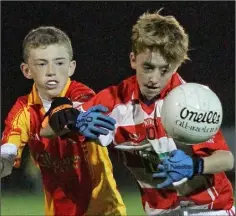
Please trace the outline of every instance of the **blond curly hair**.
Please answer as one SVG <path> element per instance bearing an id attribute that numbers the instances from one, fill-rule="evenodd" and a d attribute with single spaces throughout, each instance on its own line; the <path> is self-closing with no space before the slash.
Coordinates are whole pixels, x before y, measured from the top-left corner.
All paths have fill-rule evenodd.
<path id="1" fill-rule="evenodd" d="M 189 38 L 183 27 L 179 23 L 173 16 L 164 16 L 160 15 L 160 9 L 158 12 L 152 13 L 147 12 L 140 16 L 136 23 L 132 29 L 132 38 L 131 36 L 132 44 L 132 51 L 136 55 L 146 50 L 147 48 L 153 50 L 159 50 L 164 57 L 168 61 L 176 61 L 182 64 L 184 61 L 189 59 L 188 55 L 189 43 Z"/>

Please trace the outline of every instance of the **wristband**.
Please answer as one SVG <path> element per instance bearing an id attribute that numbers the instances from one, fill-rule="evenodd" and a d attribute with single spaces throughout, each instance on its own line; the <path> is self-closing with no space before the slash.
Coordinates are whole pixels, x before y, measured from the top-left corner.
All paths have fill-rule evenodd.
<path id="1" fill-rule="evenodd" d="M 202 158 L 198 157 L 199 158 L 193 158 L 193 164 L 194 168 L 193 166 L 194 172 L 193 176 L 194 174 L 198 175 L 201 175 L 203 173 L 204 169 L 204 160 Z"/>

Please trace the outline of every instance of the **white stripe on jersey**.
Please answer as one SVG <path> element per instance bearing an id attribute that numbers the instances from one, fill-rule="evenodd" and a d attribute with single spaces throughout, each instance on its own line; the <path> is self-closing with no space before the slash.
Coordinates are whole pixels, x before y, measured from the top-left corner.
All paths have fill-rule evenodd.
<path id="1" fill-rule="evenodd" d="M 155 216 L 163 214 L 165 214 L 169 213 L 171 215 L 169 216 L 173 215 L 171 216 L 175 215 L 174 212 L 175 211 L 180 210 L 180 206 L 177 207 L 173 209 L 154 209 L 149 206 L 148 202 L 146 202 L 144 207 L 146 212 L 148 216 Z"/>
<path id="2" fill-rule="evenodd" d="M 213 202 L 215 200 L 215 196 L 213 192 L 212 193 L 211 188 L 208 188 L 207 191 L 210 196 Z"/>

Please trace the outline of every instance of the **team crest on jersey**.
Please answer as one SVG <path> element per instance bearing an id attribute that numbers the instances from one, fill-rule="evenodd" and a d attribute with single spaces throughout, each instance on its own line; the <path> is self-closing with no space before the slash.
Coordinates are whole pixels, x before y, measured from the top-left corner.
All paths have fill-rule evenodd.
<path id="1" fill-rule="evenodd" d="M 152 140 L 156 138 L 157 136 L 155 126 L 155 122 L 153 118 L 148 118 L 144 120 L 144 125 L 146 129 L 146 137 L 150 140 Z"/>
<path id="2" fill-rule="evenodd" d="M 52 169 L 54 173 L 63 173 L 69 171 L 73 169 L 77 169 L 79 167 L 80 157 L 81 156 L 75 155 L 70 156 L 63 158 L 58 159 L 52 158 L 52 156 L 47 152 L 43 152 L 41 153 L 36 153 L 34 159 L 35 157 L 35 161 L 39 164 L 39 166 Z"/>
<path id="3" fill-rule="evenodd" d="M 154 119 L 152 118 L 146 118 L 148 119 L 144 119 L 144 123 L 145 127 L 154 126 Z"/>

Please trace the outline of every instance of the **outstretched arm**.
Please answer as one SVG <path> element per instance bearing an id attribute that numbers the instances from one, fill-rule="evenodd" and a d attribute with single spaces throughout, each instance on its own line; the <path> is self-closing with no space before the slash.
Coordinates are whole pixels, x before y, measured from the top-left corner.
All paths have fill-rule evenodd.
<path id="1" fill-rule="evenodd" d="M 1 144 L 1 151 L 0 166 L 1 178 L 11 174 L 13 166 L 17 168 L 20 164 L 22 152 L 24 147 L 28 141 L 29 139 L 29 134 L 30 116 L 28 110 L 24 104 L 24 100 L 17 100 L 17 101 L 12 108 L 8 114 L 8 115 L 5 121 L 5 126 L 2 137 Z"/>
<path id="2" fill-rule="evenodd" d="M 43 123 L 43 127 L 40 133 L 43 136 L 49 137 L 55 134 L 58 136 L 62 136 L 71 131 L 75 131 L 89 139 L 97 139 L 99 135 L 107 135 L 110 130 L 114 130 L 116 121 L 114 119 L 102 113 L 109 111 L 108 109 L 101 105 L 94 106 L 89 109 L 85 112 L 79 111 L 73 107 L 72 102 L 68 98 L 62 97 L 60 98 L 56 98 L 53 102 L 49 110 L 46 115 L 45 120 Z"/>
<path id="3" fill-rule="evenodd" d="M 158 168 L 162 171 L 159 173 L 155 173 L 152 177 L 165 177 L 168 179 L 163 183 L 164 184 L 157 186 L 161 188 L 178 181 L 185 178 L 190 179 L 197 175 L 210 174 L 215 174 L 217 173 L 231 170 L 234 166 L 234 159 L 233 155 L 228 148 L 228 147 L 220 130 L 213 139 L 213 143 L 204 142 L 206 143 L 198 144 L 193 146 L 195 153 L 194 157 L 191 157 L 181 150 L 175 150 L 171 152 L 170 156 L 165 158 Z M 210 153 L 203 155 L 207 148 Z"/>

